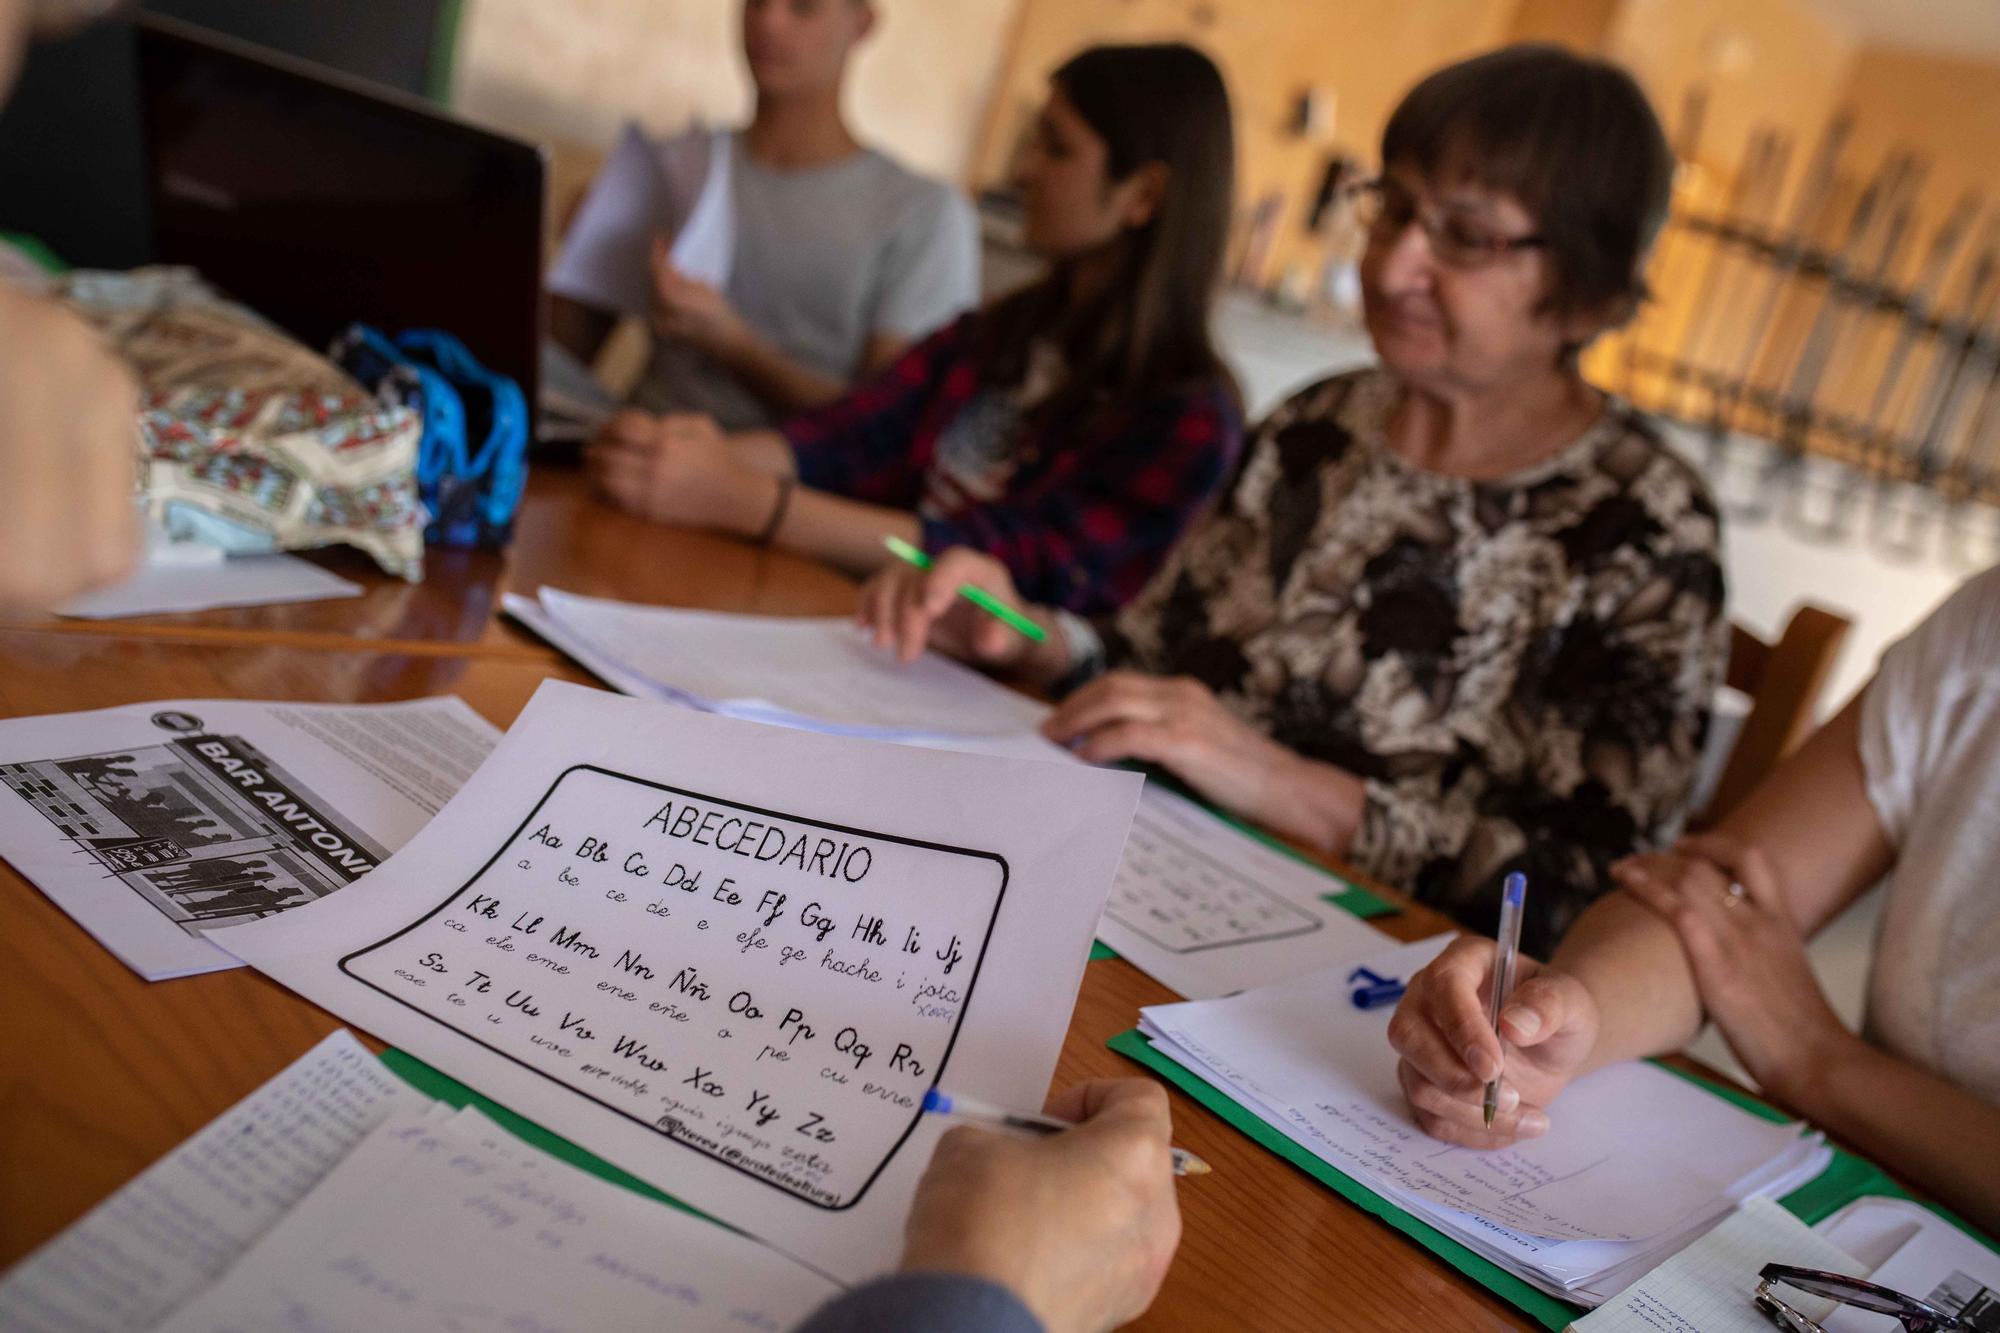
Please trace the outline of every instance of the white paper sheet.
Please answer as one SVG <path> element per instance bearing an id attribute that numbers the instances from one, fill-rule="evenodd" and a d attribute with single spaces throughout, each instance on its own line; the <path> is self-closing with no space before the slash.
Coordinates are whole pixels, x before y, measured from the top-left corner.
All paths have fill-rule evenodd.
<path id="1" fill-rule="evenodd" d="M 656 235 L 673 238 L 672 259 L 683 274 L 721 289 L 727 285 L 733 265 L 735 235 L 731 136 L 726 132 L 683 135 L 655 144 L 636 123 L 628 123 L 574 218 L 548 279 L 549 291 L 610 312 L 643 317 L 652 307 L 651 249 Z"/>
<path id="2" fill-rule="evenodd" d="M 56 608 L 58 614 L 71 618 L 102 619 L 189 612 L 219 608 L 284 604 L 360 596 L 363 588 L 298 557 L 282 554 L 229 557 L 212 563 L 191 564 L 177 563 L 147 564 L 121 583 L 82 595 Z"/>
<path id="3" fill-rule="evenodd" d="M 1869 1196 L 1855 1202 L 1822 1224 L 1819 1230 L 1829 1242 L 1855 1250 L 1873 1237 L 1893 1234 L 1900 1238 L 1869 1278 L 1878 1284 L 1923 1299 L 1971 1321 L 1980 1333 L 2000 1328 L 2000 1254 L 1913 1201 Z M 1830 1333 L 1895 1333 L 1901 1326 L 1892 1318 L 1842 1306 L 1822 1322 Z"/>
<path id="4" fill-rule="evenodd" d="M 1773 1323 L 1752 1303 L 1762 1266 L 1775 1262 L 1865 1277 L 1867 1268 L 1818 1235 L 1774 1201 L 1754 1198 L 1741 1206 L 1721 1224 L 1573 1325 L 1577 1333 L 1768 1333 Z M 1810 1318 L 1823 1318 L 1833 1303 L 1787 1289 L 1780 1296 Z"/>
<path id="5" fill-rule="evenodd" d="M 491 1333 L 522 1329 L 558 1333 L 783 1333 L 839 1290 L 835 1284 L 746 1238 L 588 1175 L 557 1160 L 530 1153 L 465 1113 L 442 1121 L 402 1119 L 380 1128 L 214 1286 L 183 1308 L 162 1333 L 214 1333 L 244 1329 L 309 1329 L 316 1333 L 375 1333 L 379 1330 Z"/>
<path id="6" fill-rule="evenodd" d="M 872 648 L 844 621 L 725 615 L 603 601 L 544 588 L 539 601 L 508 594 L 503 603 L 508 613 L 624 694 L 808 729 L 881 736 L 931 747 L 1069 763 L 1081 762 L 1036 731 L 1048 708 L 966 667 L 933 654 L 905 667 Z M 1136 966 L 1188 998 L 1210 998 L 1298 975 L 1379 942 L 1380 934 L 1323 898 L 1343 887 L 1331 877 L 1278 852 L 1164 786 L 1148 783 L 1097 935 Z"/>
<path id="7" fill-rule="evenodd" d="M 544 685 L 499 748 L 447 809 L 365 884 L 311 908 L 227 932 L 223 945 L 295 990 L 690 1203 L 842 1278 L 859 1278 L 893 1261 L 912 1190 L 936 1135 L 916 1107 L 942 1075 L 967 1094 L 1006 1104 L 1037 1105 L 1047 1090 L 1096 921 L 1138 799 L 1137 775 L 877 744 L 738 722 L 553 682 Z"/>
<path id="8" fill-rule="evenodd" d="M 840 618 L 785 618 L 692 611 L 587 598 L 544 587 L 539 595 L 543 611 L 600 657 L 627 673 L 723 712 L 763 720 L 809 719 L 823 728 L 882 736 L 947 734 L 998 737 L 1034 730 L 1048 708 L 936 653 L 907 665 L 872 647 L 850 621 Z"/>
<path id="9" fill-rule="evenodd" d="M 724 291 L 732 276 L 736 232 L 734 182 L 735 135 L 726 129 L 710 133 L 705 154 L 696 152 L 685 138 L 679 144 L 689 145 L 677 154 L 673 145 L 662 146 L 661 171 L 670 182 L 685 178 L 701 182 L 686 217 L 672 233 L 671 260 L 680 274 Z"/>
<path id="10" fill-rule="evenodd" d="M 237 966 L 235 959 L 206 941 L 207 930 L 315 901 L 366 874 L 424 825 L 489 752 L 500 733 L 460 700 L 445 698 L 381 705 L 298 705 L 236 701 L 176 701 L 0 721 L 0 854 L 131 968 L 152 980 Z"/>
<path id="11" fill-rule="evenodd" d="M 427 1101 L 396 1079 L 345 1030 L 330 1036 L 0 1278 L 0 1331 L 7 1333 L 128 1333 L 151 1328 L 228 1268 L 396 1108 L 422 1105 Z"/>
<path id="12" fill-rule="evenodd" d="M 1324 899 L 1346 887 L 1337 880 L 1268 847 L 1198 805 L 1155 783 L 1146 787 L 1097 935 L 1134 965 L 1190 999 L 1213 998 L 1300 975 L 1382 944 L 1384 937 L 1366 923 Z"/>
<path id="13" fill-rule="evenodd" d="M 502 593 L 502 609 L 509 616 L 567 655 L 613 689 L 632 697 L 715 711 L 708 702 L 669 688 L 631 668 L 558 620 L 536 600 L 511 593 Z"/>
<path id="14" fill-rule="evenodd" d="M 1386 1032 L 1392 1008 L 1364 1010 L 1352 1006 L 1347 978 L 1355 966 L 1406 980 L 1445 947 L 1446 937 L 1392 948 L 1315 974 L 1229 999 L 1149 1007 L 1146 1022 L 1279 1115 L 1288 1132 L 1334 1166 L 1440 1207 L 1470 1213 L 1527 1236 L 1558 1241 L 1635 1241 L 1661 1235 L 1714 1208 L 1739 1182 L 1798 1143 L 1801 1127 L 1764 1122 L 1671 1074 L 1640 1062 L 1613 1066 L 1567 1087 L 1548 1135 L 1484 1154 L 1442 1144 L 1420 1131 L 1403 1101 Z"/>

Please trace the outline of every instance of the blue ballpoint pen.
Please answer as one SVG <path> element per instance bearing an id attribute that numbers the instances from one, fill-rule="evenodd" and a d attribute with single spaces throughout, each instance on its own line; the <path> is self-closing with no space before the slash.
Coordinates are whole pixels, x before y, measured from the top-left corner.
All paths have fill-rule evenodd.
<path id="1" fill-rule="evenodd" d="M 1496 939 L 1497 947 L 1489 1005 L 1489 1019 L 1497 1036 L 1499 1032 L 1499 1019 L 1511 988 L 1519 947 L 1522 911 L 1526 885 L 1525 875 L 1513 871 L 1504 881 L 1500 918 Z M 1490 1129 L 1496 1114 L 1500 1082 L 1497 1076 L 1485 1086 L 1483 1104 L 1484 1123 Z"/>
<path id="2" fill-rule="evenodd" d="M 926 1092 L 922 1105 L 923 1112 L 950 1116 L 1039 1135 L 1054 1134 L 1075 1126 L 1071 1123 L 1044 1114 L 1013 1111 L 960 1095 L 944 1093 L 935 1088 Z M 1212 1169 L 1204 1160 L 1186 1149 L 1175 1147 L 1171 1150 L 1175 1176 L 1206 1175 Z"/>

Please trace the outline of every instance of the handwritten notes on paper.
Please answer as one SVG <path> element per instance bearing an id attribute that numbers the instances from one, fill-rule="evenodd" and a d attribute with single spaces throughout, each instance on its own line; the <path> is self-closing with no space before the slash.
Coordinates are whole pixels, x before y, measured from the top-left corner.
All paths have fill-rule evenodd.
<path id="1" fill-rule="evenodd" d="M 1546 1136 L 1483 1154 L 1425 1136 L 1408 1111 L 1386 1034 L 1390 1008 L 1358 1009 L 1348 1002 L 1346 979 L 1354 969 L 1405 979 L 1436 956 L 1445 939 L 1378 949 L 1316 973 L 1221 1000 L 1148 1007 L 1141 1022 L 1158 1050 L 1223 1089 L 1241 1105 L 1356 1182 L 1543 1289 L 1570 1299 L 1593 1302 L 1622 1289 L 1746 1198 L 1792 1189 L 1822 1169 L 1828 1154 L 1816 1136 L 1754 1117 L 1691 1083 L 1650 1065 L 1629 1062 L 1598 1071 L 1567 1088 Z"/>
<path id="2" fill-rule="evenodd" d="M 328 1038 L 0 1278 L 0 1329 L 10 1333 L 118 1333 L 151 1327 L 219 1275 L 400 1105 L 423 1100 L 394 1078 L 344 1030 Z"/>
<path id="3" fill-rule="evenodd" d="M 473 1111 L 454 1112 L 405 1087 L 344 1030 L 328 1038 L 0 1280 L 0 1329 L 8 1333 L 130 1333 L 134 1330 L 294 1329 L 322 1333 L 428 1329 L 442 1333 L 658 1331 L 782 1333 L 838 1289 L 813 1271 L 726 1229 L 586 1174 L 530 1148 Z"/>
<path id="4" fill-rule="evenodd" d="M 317 910 L 229 932 L 220 941 L 261 970 L 683 1199 L 836 1274 L 861 1276 L 894 1258 L 908 1199 L 931 1142 L 917 1107 L 946 1071 L 967 1094 L 1032 1105 L 1044 1096 L 1097 916 L 1137 800 L 1136 775 L 918 749 L 774 729 L 550 683 L 455 802 L 364 887 Z"/>
<path id="5" fill-rule="evenodd" d="M 468 1333 L 659 1333 L 783 1333 L 838 1290 L 835 1284 L 741 1236 L 532 1152 L 468 1110 L 455 1116 L 403 1116 L 379 1129 L 218 1283 L 182 1309 L 161 1333 L 210 1333 L 249 1328 L 319 1333 L 368 1333 L 388 1329 Z"/>

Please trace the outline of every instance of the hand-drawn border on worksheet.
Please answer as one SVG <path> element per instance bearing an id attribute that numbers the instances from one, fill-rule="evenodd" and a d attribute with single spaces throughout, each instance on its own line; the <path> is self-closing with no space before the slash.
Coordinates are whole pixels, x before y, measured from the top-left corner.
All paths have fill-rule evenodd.
<path id="1" fill-rule="evenodd" d="M 1000 869 L 1000 884 L 955 1023 L 930 1085 L 935 1089 L 948 1063 L 972 999 L 1012 873 L 1004 855 L 841 825 L 758 807 L 588 764 L 575 764 L 558 774 L 542 797 L 474 875 L 435 908 L 383 939 L 355 950 L 338 960 L 338 969 L 353 980 L 530 1071 L 710 1161 L 730 1167 L 796 1201 L 827 1211 L 842 1212 L 858 1204 L 903 1146 L 922 1117 L 921 1101 L 909 1124 L 852 1197 L 841 1204 L 822 1204 L 734 1163 L 675 1137 L 672 1133 L 458 1027 L 349 969 L 349 962 L 386 947 L 442 913 L 480 881 L 533 820 L 571 773 L 586 771 L 680 796 L 838 833 L 993 861 Z"/>
<path id="2" fill-rule="evenodd" d="M 1160 817 L 1160 822 L 1186 855 L 1203 860 L 1223 874 L 1235 877 L 1252 889 L 1302 917 L 1308 923 L 1301 928 L 1261 934 L 1246 938 L 1224 940 L 1187 947 L 1179 947 L 1165 943 L 1122 916 L 1108 900 L 1103 914 L 1157 947 L 1176 955 L 1185 955 L 1225 948 L 1241 947 L 1303 936 L 1322 929 L 1324 921 L 1289 899 L 1269 889 L 1250 876 L 1225 865 L 1194 846 L 1173 830 L 1165 817 Z"/>

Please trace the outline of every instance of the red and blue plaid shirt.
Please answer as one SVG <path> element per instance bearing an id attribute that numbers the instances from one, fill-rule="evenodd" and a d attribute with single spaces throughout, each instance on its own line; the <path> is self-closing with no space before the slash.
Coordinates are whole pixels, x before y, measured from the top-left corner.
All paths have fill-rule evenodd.
<path id="1" fill-rule="evenodd" d="M 983 391 L 970 348 L 971 315 L 940 330 L 840 400 L 784 424 L 801 484 L 863 501 L 920 513 L 923 547 L 934 554 L 952 546 L 970 546 L 1004 562 L 1024 598 L 1086 614 L 1110 612 L 1135 596 L 1195 516 L 1233 470 L 1243 437 L 1241 413 L 1226 382 L 1213 382 L 1091 412 L 1085 420 L 1039 424 L 1025 417 L 1013 437 L 1003 492 L 991 500 L 966 499 L 941 512 L 934 500 L 942 487 L 931 485 L 940 438 Z"/>

